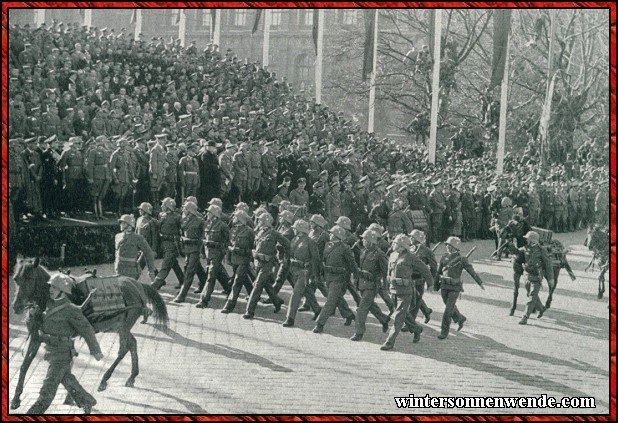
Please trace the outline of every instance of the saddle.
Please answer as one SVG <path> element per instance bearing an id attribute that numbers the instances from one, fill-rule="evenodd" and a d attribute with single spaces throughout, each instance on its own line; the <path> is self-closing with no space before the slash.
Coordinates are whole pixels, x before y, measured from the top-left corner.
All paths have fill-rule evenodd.
<path id="1" fill-rule="evenodd" d="M 96 272 L 72 278 L 76 281 L 76 288 L 79 297 L 85 300 L 90 296 L 90 299 L 83 306 L 83 313 L 93 326 L 97 324 L 110 320 L 125 312 L 127 308 L 121 288 L 118 276 L 100 277 L 96 277 Z M 102 325 L 97 325 L 94 329 L 102 329 Z M 96 327 L 101 326 L 101 328 Z"/>

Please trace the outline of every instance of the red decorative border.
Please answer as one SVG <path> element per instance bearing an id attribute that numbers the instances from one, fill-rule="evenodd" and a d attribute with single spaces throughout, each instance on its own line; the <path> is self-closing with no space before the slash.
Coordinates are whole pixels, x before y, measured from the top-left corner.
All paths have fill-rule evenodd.
<path id="1" fill-rule="evenodd" d="M 158 421 L 227 421 L 231 420 L 254 421 L 315 421 L 319 420 L 390 421 L 451 421 L 455 420 L 482 421 L 567 421 L 571 420 L 616 421 L 616 204 L 616 5 L 612 2 L 406 2 L 125 2 L 2 2 L 2 206 L 2 399 L 2 420 L 17 421 L 23 420 L 36 421 L 124 421 L 128 420 L 137 421 L 153 420 Z M 154 416 L 132 415 L 70 416 L 55 415 L 51 416 L 21 416 L 8 414 L 9 396 L 8 377 L 8 274 L 7 241 L 8 149 L 8 8 L 34 8 L 38 7 L 53 8 L 104 8 L 108 7 L 127 8 L 264 8 L 377 8 L 494 8 L 498 7 L 537 8 L 607 8 L 610 12 L 610 184 L 611 217 L 610 222 L 611 250 L 610 289 L 611 318 L 610 325 L 610 415 L 592 416 L 545 415 L 535 416 L 515 415 L 495 416 L 433 415 L 429 416 L 377 415 L 340 415 L 336 416 L 322 415 L 247 415 L 243 416 L 215 415 L 200 416 L 186 415 L 164 415 Z"/>

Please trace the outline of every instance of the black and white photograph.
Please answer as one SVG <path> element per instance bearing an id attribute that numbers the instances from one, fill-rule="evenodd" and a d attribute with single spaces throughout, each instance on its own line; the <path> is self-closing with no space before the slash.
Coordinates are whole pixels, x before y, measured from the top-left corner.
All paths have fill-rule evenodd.
<path id="1" fill-rule="evenodd" d="M 615 214 L 610 127 L 615 131 L 615 5 L 590 3 L 551 8 L 481 8 L 477 6 L 433 8 L 362 8 L 372 6 L 309 8 L 310 2 L 274 8 L 198 8 L 199 3 L 169 3 L 134 9 L 115 7 L 114 3 L 36 3 L 3 4 L 3 74 L 8 121 L 3 124 L 7 226 L 2 231 L 8 265 L 3 294 L 3 415 L 15 421 L 34 415 L 339 415 L 550 415 L 615 417 L 615 315 L 615 279 L 610 283 L 610 231 Z"/>

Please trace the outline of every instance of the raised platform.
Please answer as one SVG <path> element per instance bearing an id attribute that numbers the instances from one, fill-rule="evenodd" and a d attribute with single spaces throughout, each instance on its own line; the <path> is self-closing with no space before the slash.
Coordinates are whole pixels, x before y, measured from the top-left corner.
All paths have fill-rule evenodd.
<path id="1" fill-rule="evenodd" d="M 114 236 L 120 229 L 116 218 L 111 216 L 102 220 L 95 220 L 87 214 L 84 218 L 71 218 L 65 217 L 55 220 L 36 222 L 18 223 L 15 232 L 15 236 L 9 246 L 11 250 L 26 257 L 40 257 L 43 263 L 53 268 L 61 266 L 75 266 L 108 263 L 114 260 Z M 61 257 L 62 245 L 65 245 L 63 261 Z"/>

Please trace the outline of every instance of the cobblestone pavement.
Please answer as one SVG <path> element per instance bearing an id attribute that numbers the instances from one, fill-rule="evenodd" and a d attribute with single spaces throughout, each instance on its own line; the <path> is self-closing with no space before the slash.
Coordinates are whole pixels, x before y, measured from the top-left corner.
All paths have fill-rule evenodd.
<path id="1" fill-rule="evenodd" d="M 608 299 L 597 300 L 597 272 L 583 272 L 591 254 L 582 244 L 585 233 L 555 235 L 572 249 L 568 257 L 578 278 L 574 283 L 562 272 L 552 307 L 541 320 L 533 316 L 526 327 L 518 325 L 526 299 L 524 291 L 515 317 L 507 316 L 512 296 L 510 260 L 498 262 L 487 260 L 493 246 L 493 241 L 479 241 L 471 260 L 487 287 L 484 292 L 466 275 L 465 290 L 457 306 L 468 319 L 462 332 L 453 331 L 446 341 L 437 340 L 444 305 L 436 292 L 426 294 L 426 302 L 434 311 L 419 344 L 412 344 L 411 334 L 401 333 L 393 352 L 378 350 L 385 338 L 377 321 L 370 316 L 364 342 L 353 342 L 348 339 L 354 332 L 354 327 L 345 327 L 340 316 L 329 319 L 323 334 L 313 334 L 312 313 L 298 313 L 295 328 L 282 328 L 286 308 L 274 315 L 271 306 L 261 305 L 253 322 L 242 319 L 246 301 L 240 300 L 234 314 L 225 315 L 218 312 L 225 302 L 222 295 L 215 296 L 209 309 L 195 309 L 196 295 L 191 296 L 191 304 L 173 305 L 175 279 L 162 289 L 170 317 L 169 329 L 161 329 L 149 324 L 135 326 L 134 332 L 138 341 L 140 374 L 133 389 L 123 386 L 130 373 L 129 355 L 118 367 L 104 393 L 95 392 L 98 382 L 115 357 L 119 345 L 115 334 L 98 334 L 105 357 L 100 363 L 93 360 L 81 338 L 77 342 L 78 356 L 74 366 L 74 374 L 99 401 L 93 412 L 118 414 L 295 413 L 311 414 L 336 413 L 428 414 L 433 413 L 539 413 L 600 414 L 609 413 L 609 320 Z M 517 396 L 546 394 L 557 397 L 596 397 L 596 409 L 493 409 L 489 410 L 397 409 L 393 396 Z M 13 395 L 26 337 L 25 327 L 19 316 L 10 316 L 9 393 Z M 25 412 L 36 398 L 47 366 L 40 352 L 29 371 L 20 409 L 11 412 Z M 81 413 L 76 407 L 62 405 L 65 391 L 61 387 L 48 413 Z M 111 265 L 99 267 L 99 275 L 112 274 Z M 289 286 L 282 291 L 286 301 L 290 294 Z M 542 299 L 548 294 L 545 284 Z M 467 242 L 464 252 L 473 246 Z"/>

